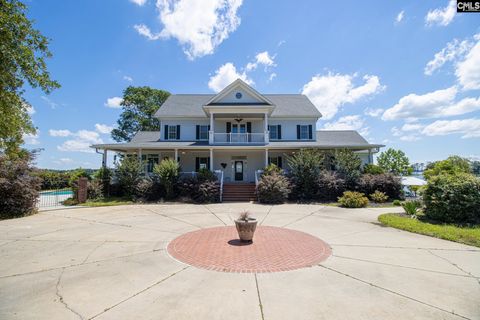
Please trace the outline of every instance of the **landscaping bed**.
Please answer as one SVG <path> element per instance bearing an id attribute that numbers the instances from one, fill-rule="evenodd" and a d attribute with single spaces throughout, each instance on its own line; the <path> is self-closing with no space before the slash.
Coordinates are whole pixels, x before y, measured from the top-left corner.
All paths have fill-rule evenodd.
<path id="1" fill-rule="evenodd" d="M 422 221 L 422 216 L 417 219 L 413 219 L 409 216 L 402 214 L 388 213 L 390 214 L 383 214 L 378 217 L 378 221 L 387 226 L 411 232 L 447 240 L 461 243 L 478 247 L 480 247 L 480 225 L 468 226 L 461 226 L 453 224 L 437 224 L 432 222 Z"/>

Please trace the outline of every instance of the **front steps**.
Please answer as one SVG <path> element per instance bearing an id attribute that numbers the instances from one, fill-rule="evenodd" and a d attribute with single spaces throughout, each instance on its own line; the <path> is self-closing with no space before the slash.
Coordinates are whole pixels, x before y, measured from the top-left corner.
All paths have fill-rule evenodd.
<path id="1" fill-rule="evenodd" d="M 256 189 L 254 183 L 225 183 L 223 186 L 223 192 L 222 201 L 231 201 L 240 202 L 257 201 L 255 193 Z"/>

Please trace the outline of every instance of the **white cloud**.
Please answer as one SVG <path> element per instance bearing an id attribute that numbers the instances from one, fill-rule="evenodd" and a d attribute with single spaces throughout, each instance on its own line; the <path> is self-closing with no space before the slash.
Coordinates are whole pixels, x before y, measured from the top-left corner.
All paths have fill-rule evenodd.
<path id="1" fill-rule="evenodd" d="M 121 104 L 123 100 L 121 97 L 111 97 L 113 98 L 108 98 L 106 103 L 103 104 L 106 106 L 112 108 L 120 108 L 122 107 Z"/>
<path id="2" fill-rule="evenodd" d="M 473 44 L 470 40 L 466 40 L 460 41 L 458 39 L 454 39 L 454 40 L 448 43 L 442 50 L 435 54 L 433 59 L 427 63 L 427 64 L 423 72 L 427 75 L 432 75 L 433 72 L 443 66 L 445 63 L 457 61 L 458 59 L 462 57 L 472 48 Z"/>
<path id="3" fill-rule="evenodd" d="M 92 153 L 95 151 L 94 150 L 90 148 L 91 143 L 87 141 L 79 140 L 67 140 L 62 144 L 57 147 L 59 151 L 72 152 L 79 152 Z"/>
<path id="4" fill-rule="evenodd" d="M 125 75 L 124 74 L 123 79 L 129 82 L 133 82 L 133 78 L 127 75 Z"/>
<path id="5" fill-rule="evenodd" d="M 37 132 L 34 134 L 23 134 L 23 139 L 25 144 L 32 145 L 36 145 L 40 144 L 39 137 L 40 132 L 38 129 Z"/>
<path id="6" fill-rule="evenodd" d="M 57 163 L 62 164 L 66 164 L 74 162 L 73 159 L 67 158 L 61 158 L 56 161 L 54 162 Z"/>
<path id="7" fill-rule="evenodd" d="M 147 0 L 131 0 L 129 1 L 139 6 L 142 6 L 146 4 Z"/>
<path id="8" fill-rule="evenodd" d="M 419 139 L 421 138 L 416 135 L 404 135 L 400 137 L 400 140 L 408 142 L 411 142 L 421 140 Z"/>
<path id="9" fill-rule="evenodd" d="M 395 23 L 400 23 L 404 18 L 404 10 L 403 10 L 401 11 L 400 11 L 396 17 L 395 21 L 397 22 Z"/>
<path id="10" fill-rule="evenodd" d="M 49 130 L 49 135 L 53 137 L 64 137 L 71 136 L 73 133 L 71 131 L 67 130 L 56 130 L 53 129 Z"/>
<path id="11" fill-rule="evenodd" d="M 41 96 L 41 99 L 45 101 L 52 109 L 56 109 L 54 108 L 58 107 L 58 104 L 56 103 L 52 100 L 45 96 Z"/>
<path id="12" fill-rule="evenodd" d="M 467 90 L 480 89 L 480 34 L 478 34 L 474 37 L 477 41 L 477 42 L 466 55 L 465 59 L 457 64 L 455 73 L 460 84 Z"/>
<path id="13" fill-rule="evenodd" d="M 401 98 L 398 103 L 384 112 L 382 116 L 382 120 L 390 120 L 405 119 L 409 121 L 425 118 L 435 118 L 459 115 L 465 114 L 473 111 L 480 110 L 480 98 L 465 98 L 459 101 L 455 101 L 458 90 L 454 85 L 452 87 L 435 91 L 422 95 L 410 94 Z"/>
<path id="14" fill-rule="evenodd" d="M 414 131 L 417 129 L 414 129 L 415 124 L 413 125 L 406 124 L 400 129 L 394 126 L 391 130 L 393 136 L 398 137 L 399 137 L 400 140 L 410 142 L 420 140 L 420 137 L 418 136 L 418 132 L 413 133 L 410 131 Z M 407 134 L 404 132 L 406 131 L 410 132 Z"/>
<path id="15" fill-rule="evenodd" d="M 356 75 L 346 75 L 329 73 L 326 75 L 317 75 L 312 77 L 311 81 L 304 85 L 302 93 L 308 96 L 323 115 L 323 119 L 331 119 L 338 112 L 340 107 L 346 103 L 353 103 L 363 98 L 377 93 L 383 90 L 385 86 L 381 85 L 378 76 L 366 75 L 362 79 L 366 82 L 359 86 L 355 86 L 353 82 Z"/>
<path id="16" fill-rule="evenodd" d="M 237 79 L 241 79 L 247 83 L 247 84 L 252 85 L 253 81 L 247 76 L 245 72 L 239 73 L 236 68 L 233 64 L 229 62 L 223 65 L 218 69 L 216 70 L 215 75 L 211 76 L 207 86 L 215 92 L 218 92 L 225 88 L 228 85 Z"/>
<path id="17" fill-rule="evenodd" d="M 418 123 L 406 123 L 408 124 L 404 124 L 401 129 L 403 131 L 417 131 L 423 128 L 424 126 Z"/>
<path id="18" fill-rule="evenodd" d="M 159 13 L 159 20 L 163 25 L 163 29 L 158 33 L 154 33 L 146 26 L 142 24 L 134 26 L 138 33 L 150 40 L 176 38 L 183 47 L 185 53 L 189 59 L 193 59 L 213 53 L 217 46 L 227 39 L 230 33 L 234 32 L 240 24 L 240 19 L 237 15 L 237 11 L 242 4 L 242 0 L 206 0 L 202 1 L 194 0 L 157 0 L 156 6 Z"/>
<path id="19" fill-rule="evenodd" d="M 384 109 L 380 108 L 366 108 L 364 111 L 365 114 L 371 117 L 379 117 L 384 111 Z"/>
<path id="20" fill-rule="evenodd" d="M 365 123 L 364 119 L 361 118 L 360 115 L 350 115 L 348 116 L 340 117 L 337 121 L 325 123 L 322 129 L 329 130 L 357 130 L 363 135 L 368 135 L 369 129 L 368 127 L 364 127 Z"/>
<path id="21" fill-rule="evenodd" d="M 442 120 L 436 121 L 426 126 L 422 131 L 422 133 L 428 136 L 441 136 L 453 134 L 462 134 L 462 138 L 480 138 L 480 119 L 472 118 L 471 119 L 455 120 Z"/>
<path id="22" fill-rule="evenodd" d="M 272 72 L 269 77 L 269 80 L 270 82 L 278 75 L 274 72 Z"/>
<path id="23" fill-rule="evenodd" d="M 264 67 L 266 68 L 276 66 L 274 60 L 274 55 L 273 57 L 269 55 L 268 51 L 258 53 L 255 57 L 255 61 L 247 64 L 246 69 L 248 71 L 254 70 L 260 65 L 266 66 Z"/>
<path id="24" fill-rule="evenodd" d="M 100 144 L 104 141 L 100 138 L 99 133 L 94 131 L 84 130 L 80 130 L 74 133 L 68 130 L 49 130 L 49 135 L 56 137 L 73 137 L 72 139 L 64 141 L 61 145 L 57 146 L 58 150 L 63 151 L 83 152 L 92 153 L 93 149 L 89 148 L 91 144 Z"/>
<path id="25" fill-rule="evenodd" d="M 104 124 L 97 124 L 99 123 L 95 124 L 96 131 L 102 134 L 109 134 L 114 128 L 113 126 L 109 126 Z"/>
<path id="26" fill-rule="evenodd" d="M 153 34 L 151 30 L 145 25 L 143 24 L 139 24 L 141 25 L 134 25 L 134 29 L 141 35 L 145 37 L 149 40 L 157 40 L 161 38 L 160 34 Z"/>
<path id="27" fill-rule="evenodd" d="M 435 25 L 446 26 L 450 24 L 453 20 L 455 16 L 456 12 L 456 0 L 450 0 L 447 6 L 442 8 L 438 8 L 433 10 L 430 10 L 425 17 L 425 22 L 427 26 L 431 26 Z"/>

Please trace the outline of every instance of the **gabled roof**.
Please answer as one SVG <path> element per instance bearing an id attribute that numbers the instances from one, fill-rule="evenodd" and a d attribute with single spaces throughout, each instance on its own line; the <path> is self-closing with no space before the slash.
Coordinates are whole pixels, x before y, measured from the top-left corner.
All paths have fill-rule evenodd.
<path id="1" fill-rule="evenodd" d="M 155 114 L 155 117 L 207 117 L 202 107 L 215 97 L 217 95 L 211 94 L 176 94 L 170 96 L 159 109 Z M 263 96 L 273 103 L 275 107 L 270 117 L 321 117 L 321 114 L 313 104 L 305 95 L 299 94 L 264 94 Z"/>
<path id="2" fill-rule="evenodd" d="M 231 92 L 240 88 L 244 90 L 256 98 L 264 104 L 269 105 L 273 105 L 273 103 L 263 95 L 261 94 L 252 87 L 242 80 L 238 78 L 238 79 L 233 82 L 218 93 L 211 98 L 205 105 L 210 105 L 216 103 Z"/>

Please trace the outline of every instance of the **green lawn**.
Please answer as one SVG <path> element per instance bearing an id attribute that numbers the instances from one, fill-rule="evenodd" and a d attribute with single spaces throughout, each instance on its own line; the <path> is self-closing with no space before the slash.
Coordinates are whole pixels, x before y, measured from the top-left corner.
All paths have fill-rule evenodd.
<path id="1" fill-rule="evenodd" d="M 76 205 L 92 207 L 113 206 L 122 205 L 126 205 L 133 204 L 134 202 L 126 198 L 118 197 L 110 197 L 108 198 L 102 198 L 94 200 L 87 200 L 87 202 L 79 204 L 76 201 L 68 199 L 64 202 L 64 205 Z"/>
<path id="2" fill-rule="evenodd" d="M 434 224 L 411 218 L 407 216 L 403 216 L 391 213 L 389 214 L 383 214 L 378 217 L 378 220 L 383 224 L 395 228 L 411 232 L 425 235 L 461 243 L 478 247 L 480 247 L 480 226 L 472 227 L 460 227 L 455 225 L 443 224 Z"/>

